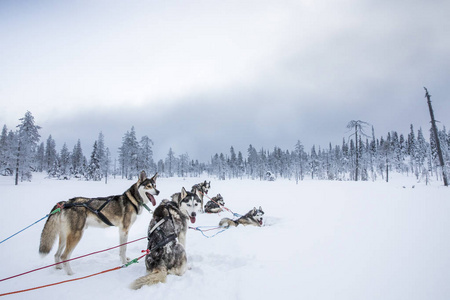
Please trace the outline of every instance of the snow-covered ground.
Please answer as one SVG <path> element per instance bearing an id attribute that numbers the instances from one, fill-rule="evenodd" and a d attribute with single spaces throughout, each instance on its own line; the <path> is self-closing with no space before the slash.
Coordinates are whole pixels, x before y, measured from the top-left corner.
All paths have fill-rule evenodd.
<path id="1" fill-rule="evenodd" d="M 146 272 L 143 260 L 126 268 L 78 281 L 5 297 L 12 299 L 180 299 L 433 299 L 450 299 L 450 189 L 437 182 L 427 187 L 411 178 L 392 175 L 391 182 L 343 182 L 306 180 L 296 185 L 294 181 L 278 180 L 274 182 L 243 180 L 218 181 L 212 178 L 158 178 L 158 188 L 161 192 L 158 202 L 184 187 L 188 188 L 206 179 L 211 181 L 210 197 L 221 193 L 227 207 L 242 215 L 255 206 L 262 206 L 266 214 L 265 227 L 242 227 L 232 228 L 209 239 L 191 229 L 187 236 L 187 250 L 190 269 L 181 277 L 169 276 L 167 283 L 132 291 L 128 287 L 132 281 Z M 34 174 L 33 182 L 14 186 L 12 177 L 0 177 L 0 241 L 46 215 L 56 202 L 76 196 L 105 196 L 122 193 L 134 182 L 112 178 L 107 185 L 100 182 L 46 180 L 42 174 Z M 56 245 L 50 254 L 42 259 L 38 253 L 39 240 L 44 221 L 41 222 L 0 245 L 0 279 L 47 265 L 52 264 Z M 63 271 L 49 268 L 0 283 L 0 294 L 84 276 L 121 265 L 116 249 L 71 262 L 74 276 L 67 276 Z M 90 227 L 74 252 L 73 257 L 119 245 L 117 228 L 99 229 Z M 151 216 L 145 210 L 131 229 L 130 240 L 145 237 Z M 232 217 L 225 211 L 220 216 L 203 214 L 198 216 L 196 225 L 217 225 L 221 217 Z M 138 257 L 146 246 L 146 239 L 129 245 L 127 253 L 130 258 Z"/>

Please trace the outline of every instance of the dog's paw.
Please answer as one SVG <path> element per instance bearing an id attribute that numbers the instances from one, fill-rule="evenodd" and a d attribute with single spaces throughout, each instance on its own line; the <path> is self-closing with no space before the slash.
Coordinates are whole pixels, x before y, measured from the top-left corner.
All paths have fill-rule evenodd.
<path id="1" fill-rule="evenodd" d="M 126 258 L 122 258 L 120 259 L 122 264 L 126 264 L 130 262 L 132 260 L 128 257 L 124 257 Z"/>

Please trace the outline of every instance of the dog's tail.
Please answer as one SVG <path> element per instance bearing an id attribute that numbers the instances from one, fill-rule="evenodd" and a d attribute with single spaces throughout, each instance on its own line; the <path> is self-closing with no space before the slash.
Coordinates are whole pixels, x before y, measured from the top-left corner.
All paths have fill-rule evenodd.
<path id="1" fill-rule="evenodd" d="M 236 227 L 240 224 L 239 223 L 231 219 L 227 218 L 223 218 L 219 223 L 220 228 L 221 227 L 228 228 L 231 226 Z"/>
<path id="2" fill-rule="evenodd" d="M 45 224 L 41 234 L 40 244 L 39 249 L 39 253 L 44 255 L 48 254 L 51 250 L 61 226 L 60 221 L 60 213 L 50 213 Z M 56 204 L 51 211 L 52 212 L 58 208 Z"/>
<path id="3" fill-rule="evenodd" d="M 135 280 L 130 286 L 130 288 L 137 290 L 138 289 L 145 285 L 151 285 L 159 283 L 165 283 L 166 281 L 167 275 L 168 273 L 166 268 L 165 267 L 161 267 L 161 268 L 154 270 L 150 273 Z"/>

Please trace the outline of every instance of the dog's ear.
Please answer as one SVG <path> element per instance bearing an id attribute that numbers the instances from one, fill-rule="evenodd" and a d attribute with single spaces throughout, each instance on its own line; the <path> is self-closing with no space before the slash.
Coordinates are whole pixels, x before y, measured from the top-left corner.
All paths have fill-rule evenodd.
<path id="1" fill-rule="evenodd" d="M 220 193 L 216 196 L 218 197 L 222 197 L 220 194 Z"/>
<path id="2" fill-rule="evenodd" d="M 262 207 L 260 205 L 259 210 L 262 211 Z"/>
<path id="3" fill-rule="evenodd" d="M 181 199 L 183 199 L 187 196 L 187 192 L 184 187 L 182 187 L 181 194 Z"/>
<path id="4" fill-rule="evenodd" d="M 151 178 L 151 180 L 156 181 L 157 177 L 158 177 L 158 173 L 154 173 L 156 174 Z"/>
<path id="5" fill-rule="evenodd" d="M 138 182 L 141 183 L 147 178 L 146 173 L 144 170 L 142 171 L 141 172 L 139 176 Z"/>

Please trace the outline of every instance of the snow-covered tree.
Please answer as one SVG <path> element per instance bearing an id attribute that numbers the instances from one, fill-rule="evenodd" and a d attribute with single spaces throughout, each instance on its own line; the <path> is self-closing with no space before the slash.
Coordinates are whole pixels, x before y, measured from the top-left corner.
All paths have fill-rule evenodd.
<path id="1" fill-rule="evenodd" d="M 21 123 L 17 126 L 18 128 L 18 141 L 16 157 L 16 174 L 15 183 L 17 186 L 19 178 L 19 173 L 20 175 L 21 181 L 26 180 L 31 181 L 32 177 L 31 173 L 35 167 L 35 157 L 36 151 L 40 137 L 38 130 L 42 127 L 35 125 L 34 117 L 31 112 L 27 111 L 24 117 L 20 119 Z"/>
<path id="2" fill-rule="evenodd" d="M 139 144 L 139 149 L 138 160 L 139 168 L 140 170 L 144 170 L 149 174 L 154 173 L 155 169 L 156 169 L 155 164 L 153 160 L 153 149 L 152 151 L 153 141 L 147 136 L 143 136 Z"/>
<path id="3" fill-rule="evenodd" d="M 12 152 L 14 141 L 14 134 L 12 131 L 8 135 L 8 130 L 6 125 L 4 125 L 0 136 L 0 174 L 5 175 L 12 175 L 13 173 L 12 162 L 13 152 Z"/>
<path id="4" fill-rule="evenodd" d="M 165 160 L 165 166 L 166 176 L 171 177 L 173 177 L 176 170 L 177 164 L 177 160 L 175 156 L 175 152 L 170 148 Z"/>
<path id="5" fill-rule="evenodd" d="M 93 150 L 91 154 L 89 164 L 87 168 L 85 176 L 87 180 L 100 181 L 102 177 L 102 172 L 100 164 L 99 154 L 97 141 L 95 141 L 93 146 Z"/>
<path id="6" fill-rule="evenodd" d="M 44 156 L 44 170 L 46 170 L 48 174 L 52 173 L 55 174 L 54 166 L 57 159 L 56 143 L 54 139 L 53 139 L 51 135 L 49 135 L 48 140 L 47 138 Z M 52 172 L 50 171 L 53 170 Z"/>
<path id="7" fill-rule="evenodd" d="M 257 176 L 257 172 L 258 158 L 258 154 L 255 148 L 250 144 L 248 149 L 247 151 L 248 155 L 247 162 L 248 167 L 247 170 L 249 176 L 253 179 Z"/>
<path id="8" fill-rule="evenodd" d="M 85 173 L 86 159 L 83 154 L 82 148 L 81 146 L 81 142 L 78 138 L 77 144 L 74 147 L 72 152 L 72 156 L 71 160 L 72 164 L 72 172 L 71 172 L 74 177 L 79 178 L 83 177 Z"/>
<path id="9" fill-rule="evenodd" d="M 178 176 L 183 177 L 187 176 L 187 175 L 189 171 L 189 156 L 187 153 L 179 155 L 178 163 Z"/>
<path id="10" fill-rule="evenodd" d="M 121 165 L 122 172 L 122 176 L 131 179 L 135 175 L 139 174 L 139 163 L 138 159 L 139 147 L 139 143 L 138 143 L 135 130 L 133 125 L 130 131 L 125 134 L 122 140 L 122 145 L 119 149 L 119 157 Z"/>
<path id="11" fill-rule="evenodd" d="M 68 179 L 70 176 L 71 160 L 70 153 L 67 147 L 66 143 L 64 143 L 59 155 L 59 159 L 60 165 L 58 177 L 61 179 Z"/>
<path id="12" fill-rule="evenodd" d="M 230 151 L 230 155 L 229 164 L 230 174 L 229 174 L 231 178 L 235 178 L 238 177 L 238 169 L 237 156 L 233 146 L 231 146 Z"/>

